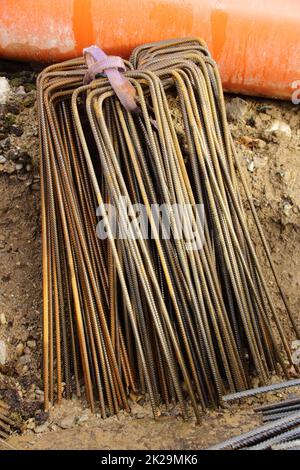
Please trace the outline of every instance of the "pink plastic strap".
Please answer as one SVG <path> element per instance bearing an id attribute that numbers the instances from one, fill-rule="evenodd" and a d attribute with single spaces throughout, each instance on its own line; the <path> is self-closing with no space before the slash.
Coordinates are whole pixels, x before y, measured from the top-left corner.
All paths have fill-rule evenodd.
<path id="1" fill-rule="evenodd" d="M 84 78 L 84 83 L 87 84 L 94 80 L 96 75 L 100 73 L 105 73 L 113 89 L 123 105 L 128 111 L 133 112 L 138 110 L 135 98 L 136 97 L 136 93 L 135 89 L 128 79 L 123 74 L 126 70 L 125 64 L 120 57 L 112 56 L 108 56 L 96 45 L 83 49 L 83 53 L 88 69 Z"/>

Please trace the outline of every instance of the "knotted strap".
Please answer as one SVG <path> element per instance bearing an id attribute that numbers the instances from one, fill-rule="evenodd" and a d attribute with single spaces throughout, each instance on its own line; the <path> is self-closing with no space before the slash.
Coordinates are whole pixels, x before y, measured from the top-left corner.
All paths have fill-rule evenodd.
<path id="1" fill-rule="evenodd" d="M 106 75 L 113 89 L 123 105 L 128 111 L 133 112 L 138 110 L 135 98 L 136 97 L 136 93 L 135 89 L 128 79 L 123 75 L 126 70 L 126 67 L 121 57 L 113 56 L 107 56 L 103 50 L 97 46 L 93 45 L 83 50 L 83 54 L 88 68 L 84 78 L 84 83 L 87 84 L 94 80 L 97 74 L 101 73 Z"/>

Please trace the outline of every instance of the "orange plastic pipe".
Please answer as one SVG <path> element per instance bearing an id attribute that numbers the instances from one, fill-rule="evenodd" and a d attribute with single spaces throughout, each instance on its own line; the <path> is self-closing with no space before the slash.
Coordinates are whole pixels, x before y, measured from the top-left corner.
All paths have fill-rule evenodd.
<path id="1" fill-rule="evenodd" d="M 205 40 L 220 68 L 224 88 L 230 91 L 289 99 L 293 91 L 292 83 L 300 78 L 300 0 L 50 0 L 0 0 L 0 57 L 23 60 L 51 62 L 81 55 L 83 47 L 93 44 L 100 45 L 107 53 L 120 54 L 126 57 L 135 46 L 150 41 L 187 36 L 199 36 Z"/>

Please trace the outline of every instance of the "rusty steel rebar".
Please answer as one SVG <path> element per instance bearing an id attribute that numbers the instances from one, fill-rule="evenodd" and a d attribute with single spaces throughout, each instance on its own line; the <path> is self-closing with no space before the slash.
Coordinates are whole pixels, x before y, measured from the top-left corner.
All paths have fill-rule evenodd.
<path id="1" fill-rule="evenodd" d="M 203 42 L 192 38 L 143 45 L 134 50 L 126 66 L 125 75 L 135 93 L 136 111 L 128 111 L 120 102 L 104 72 L 89 84 L 82 84 L 87 68 L 84 59 L 71 60 L 45 68 L 38 78 L 38 112 L 39 118 L 43 261 L 43 335 L 45 408 L 64 397 L 81 396 L 83 389 L 92 411 L 98 406 L 103 417 L 129 409 L 129 394 L 147 394 L 155 417 L 162 403 L 168 407 L 174 402 L 179 403 L 183 417 L 188 415 L 187 402 L 191 402 L 197 421 L 206 407 L 218 404 L 226 392 L 233 393 L 250 388 L 251 374 L 256 373 L 262 385 L 267 384 L 272 372 L 288 374 L 288 365 L 292 362 L 290 348 L 265 280 L 246 220 L 238 183 L 237 159 L 227 123 L 222 89 L 217 68 Z M 128 228 L 129 237 L 116 237 L 104 203 L 116 207 L 120 198 L 125 198 L 128 210 L 118 213 L 117 226 Z M 167 207 L 170 225 L 168 238 L 159 233 L 151 208 L 154 204 Z M 243 184 L 270 266 L 277 282 L 276 271 L 244 179 Z M 136 204 L 143 204 L 153 237 L 146 237 L 134 215 Z M 190 226 L 182 235 L 175 204 L 190 207 Z M 199 228 L 195 209 L 200 203 L 204 209 L 206 223 Z M 171 99 L 174 103 L 183 127 L 179 133 L 172 116 Z M 294 335 L 298 336 L 297 328 L 283 293 L 279 290 L 288 313 Z M 100 219 L 107 231 L 106 240 L 100 240 L 95 230 Z M 186 249 L 192 236 L 202 241 L 201 249 Z"/>

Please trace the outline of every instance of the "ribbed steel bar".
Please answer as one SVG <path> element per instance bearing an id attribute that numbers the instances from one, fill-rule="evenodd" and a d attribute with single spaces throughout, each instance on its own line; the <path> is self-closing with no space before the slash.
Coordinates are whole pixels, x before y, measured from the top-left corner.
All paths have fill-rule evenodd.
<path id="1" fill-rule="evenodd" d="M 104 72 L 88 85 L 82 85 L 87 66 L 82 58 L 47 67 L 38 79 L 43 257 L 43 335 L 45 408 L 75 392 L 80 397 L 83 385 L 92 410 L 99 406 L 102 418 L 129 408 L 129 394 L 148 394 L 155 418 L 159 413 L 159 407 L 162 401 L 168 406 L 174 401 L 179 402 L 183 417 L 187 416 L 187 400 L 191 402 L 197 421 L 206 407 L 219 403 L 226 392 L 225 400 L 230 400 L 249 387 L 252 370 L 263 385 L 267 384 L 272 372 L 287 374 L 287 364 L 291 364 L 291 351 L 262 272 L 247 223 L 239 191 L 235 166 L 235 154 L 226 119 L 224 100 L 217 68 L 203 42 L 192 37 L 144 45 L 135 50 L 126 66 L 125 75 L 136 94 L 137 111 L 129 112 L 122 106 Z M 106 205 L 117 207 L 121 199 L 126 207 L 116 213 L 117 236 Z M 148 223 L 146 232 L 135 216 L 137 205 L 143 206 Z M 182 221 L 176 212 L 178 207 L 189 208 L 187 224 L 182 231 Z M 173 118 L 172 99 L 176 104 L 176 112 L 183 126 L 179 130 Z M 204 209 L 205 221 L 199 225 L 198 205 Z M 106 229 L 106 236 L 99 240 L 98 223 Z M 195 240 L 202 243 L 195 248 L 188 248 Z M 118 236 L 125 227 L 128 237 Z M 268 256 L 266 241 L 260 232 Z M 153 206 L 159 207 L 157 213 L 152 212 Z"/>
<path id="2" fill-rule="evenodd" d="M 272 392 L 288 388 L 300 386 L 300 379 L 295 379 L 293 380 L 285 381 L 277 383 L 251 389 L 246 390 L 232 394 L 224 395 L 221 399 L 226 402 L 230 401 L 234 401 L 252 396 L 257 395 L 264 393 Z"/>
<path id="3" fill-rule="evenodd" d="M 297 427 L 297 431 L 300 423 L 300 412 L 294 413 L 290 416 L 282 418 L 271 423 L 266 424 L 247 432 L 210 447 L 208 450 L 235 450 L 251 446 L 259 442 L 280 434 L 289 429 Z"/>

